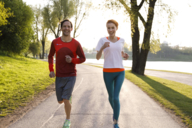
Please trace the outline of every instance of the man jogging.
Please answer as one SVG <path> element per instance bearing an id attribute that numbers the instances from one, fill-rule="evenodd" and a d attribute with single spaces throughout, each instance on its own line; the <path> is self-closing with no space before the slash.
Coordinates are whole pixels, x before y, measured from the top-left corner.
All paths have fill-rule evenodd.
<path id="1" fill-rule="evenodd" d="M 64 103 L 64 107 L 66 115 L 66 119 L 64 123 L 63 128 L 70 128 L 71 123 L 70 121 L 71 105 L 69 101 L 70 98 L 75 84 L 76 78 L 76 64 L 79 64 L 84 62 L 85 60 L 85 56 L 81 46 L 79 42 L 73 38 L 70 35 L 73 28 L 72 22 L 67 19 L 61 22 L 61 26 L 62 36 L 52 41 L 52 42 L 48 59 L 50 73 L 49 75 L 52 79 L 55 75 L 53 67 L 53 57 L 56 52 L 56 79 L 55 81 L 56 93 L 57 99 L 60 104 Z M 79 58 L 76 57 L 79 56 Z"/>

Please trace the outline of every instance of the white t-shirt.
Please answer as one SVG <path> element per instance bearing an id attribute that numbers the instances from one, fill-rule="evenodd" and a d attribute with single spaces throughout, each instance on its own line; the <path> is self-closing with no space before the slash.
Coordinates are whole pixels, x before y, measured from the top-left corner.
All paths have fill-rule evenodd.
<path id="1" fill-rule="evenodd" d="M 104 54 L 104 67 L 102 68 L 124 68 L 123 65 L 122 60 L 123 62 L 122 57 L 122 53 L 121 53 L 123 50 L 124 43 L 124 39 L 122 38 L 121 38 L 116 42 L 114 43 L 109 40 L 105 37 L 104 37 L 100 39 L 96 47 L 96 51 L 100 51 L 101 47 L 103 46 L 105 42 L 110 42 L 109 45 L 109 47 L 108 47 L 103 50 Z"/>

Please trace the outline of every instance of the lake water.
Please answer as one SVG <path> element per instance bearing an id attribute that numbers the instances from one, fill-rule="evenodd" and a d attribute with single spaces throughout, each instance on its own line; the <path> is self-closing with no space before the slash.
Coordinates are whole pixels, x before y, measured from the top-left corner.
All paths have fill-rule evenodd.
<path id="1" fill-rule="evenodd" d="M 152 69 L 161 70 L 176 71 L 181 72 L 192 73 L 192 62 L 188 62 L 174 61 L 147 61 L 146 65 L 146 69 Z M 102 59 L 98 60 L 94 59 L 86 59 L 86 62 L 84 63 L 90 63 L 103 64 L 104 62 L 104 60 Z M 123 60 L 123 62 L 124 66 L 131 67 L 132 67 L 132 60 Z"/>

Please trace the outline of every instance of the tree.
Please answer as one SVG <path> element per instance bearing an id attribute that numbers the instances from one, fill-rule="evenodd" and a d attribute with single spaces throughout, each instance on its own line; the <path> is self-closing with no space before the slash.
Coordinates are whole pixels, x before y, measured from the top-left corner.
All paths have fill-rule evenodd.
<path id="1" fill-rule="evenodd" d="M 89 51 L 89 49 L 88 49 L 84 47 L 83 46 L 83 51 L 86 53 L 90 52 Z"/>
<path id="2" fill-rule="evenodd" d="M 75 19 L 74 26 L 73 38 L 75 38 L 79 36 L 79 33 L 77 36 L 76 34 L 82 22 L 86 17 L 87 16 L 92 5 L 92 3 L 90 2 L 86 2 L 86 3 L 79 0 L 76 0 L 75 9 L 76 7 L 74 18 Z"/>
<path id="3" fill-rule="evenodd" d="M 44 59 L 45 47 L 45 45 L 46 41 L 45 41 L 50 29 L 48 29 L 50 28 L 46 26 L 43 17 L 44 19 L 43 14 L 44 13 L 40 6 L 39 7 L 35 6 L 33 10 L 34 10 L 35 22 L 35 26 L 36 40 L 37 38 L 36 42 L 41 42 L 42 50 L 41 50 L 42 52 L 40 56 L 41 59 Z"/>
<path id="4" fill-rule="evenodd" d="M 41 59 L 44 59 L 45 49 L 45 44 L 47 35 L 49 31 L 49 28 L 46 28 L 44 24 L 42 26 L 42 31 L 41 35 L 42 33 L 41 37 L 42 51 L 42 55 Z"/>
<path id="5" fill-rule="evenodd" d="M 60 22 L 65 19 L 70 18 L 73 16 L 76 8 L 75 7 L 75 1 L 73 0 L 52 0 L 53 5 L 49 5 L 49 4 L 45 7 L 44 7 L 43 11 L 43 15 L 45 26 L 51 30 L 55 37 L 55 38 L 59 37 L 60 29 Z"/>
<path id="6" fill-rule="evenodd" d="M 16 0 L 12 1 L 8 0 L 3 0 L 4 1 L 5 5 L 5 8 L 10 8 L 13 13 L 14 17 L 10 17 L 6 19 L 9 23 L 9 24 L 1 26 L 0 25 L 0 30 L 2 30 L 2 36 L 0 36 L 0 50 L 15 54 L 19 54 L 23 52 L 27 49 L 28 49 L 33 33 L 32 25 L 33 23 L 33 12 L 30 6 L 28 6 L 21 0 Z M 0 1 L 3 1 L 1 0 Z"/>
<path id="7" fill-rule="evenodd" d="M 48 38 L 46 38 L 45 41 L 46 42 L 45 47 L 45 53 L 47 59 L 49 53 L 52 41 L 48 40 Z"/>
<path id="8" fill-rule="evenodd" d="M 29 54 L 31 54 L 32 52 L 33 57 L 34 57 L 39 54 L 40 50 L 40 44 L 41 43 L 37 42 L 37 37 L 35 33 L 35 31 L 34 30 L 32 34 L 32 38 L 31 38 L 29 42 L 28 40 L 29 45 L 27 49 L 23 51 L 25 52 L 23 52 L 26 58 Z"/>
<path id="9" fill-rule="evenodd" d="M 33 43 L 31 43 L 29 47 L 29 51 L 33 54 L 33 58 L 34 57 L 39 54 L 40 50 L 40 44 L 35 42 Z"/>
<path id="10" fill-rule="evenodd" d="M 0 26 L 5 25 L 9 24 L 8 23 L 7 18 L 11 17 L 12 15 L 13 17 L 13 13 L 10 12 L 11 9 L 9 8 L 4 8 L 4 3 L 0 1 Z M 0 36 L 1 34 L 1 29 L 0 31 Z"/>
<path id="11" fill-rule="evenodd" d="M 151 41 L 151 38 L 152 28 L 154 16 L 155 7 L 157 0 L 140 0 L 140 1 L 139 5 L 137 0 L 107 0 L 107 5 L 112 6 L 121 7 L 123 6 L 125 10 L 125 12 L 129 15 L 131 24 L 131 29 L 132 35 L 131 33 L 132 41 L 132 53 L 133 51 L 132 58 L 133 61 L 132 66 L 132 72 L 144 75 L 145 67 L 147 59 L 147 56 L 151 46 L 151 42 L 154 43 L 155 40 Z M 159 11 L 160 11 L 159 15 L 164 10 L 168 13 L 169 13 L 169 21 L 170 23 L 173 16 L 174 13 L 170 11 L 170 7 L 168 5 L 164 4 L 163 4 L 161 0 L 158 0 L 159 7 L 161 7 Z M 140 37 L 139 24 L 139 18 L 144 28 L 143 38 L 141 48 L 139 46 Z M 142 7 L 148 8 L 146 14 L 141 15 L 143 14 L 140 11 Z M 170 29 L 169 23 L 168 26 Z"/>

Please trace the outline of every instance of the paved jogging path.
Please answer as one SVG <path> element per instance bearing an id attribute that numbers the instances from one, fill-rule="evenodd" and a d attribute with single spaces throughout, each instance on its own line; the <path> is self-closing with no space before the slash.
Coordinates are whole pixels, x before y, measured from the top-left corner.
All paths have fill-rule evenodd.
<path id="1" fill-rule="evenodd" d="M 86 65 L 77 65 L 78 75 L 73 95 L 73 99 L 71 119 L 72 124 L 70 128 L 113 128 L 112 121 L 112 110 L 109 104 L 107 92 L 103 81 L 102 72 L 101 68 L 94 67 Z M 154 101 L 151 98 L 135 85 L 129 81 L 125 79 L 124 83 L 123 83 L 120 95 L 121 109 L 120 116 L 119 120 L 120 128 L 182 128 L 179 124 Z M 48 98 L 44 101 L 38 106 L 29 112 L 21 119 L 15 123 L 8 127 L 10 128 L 62 128 L 63 123 L 65 118 L 64 113 L 64 106 L 57 103 L 55 94 L 54 94 Z"/>

